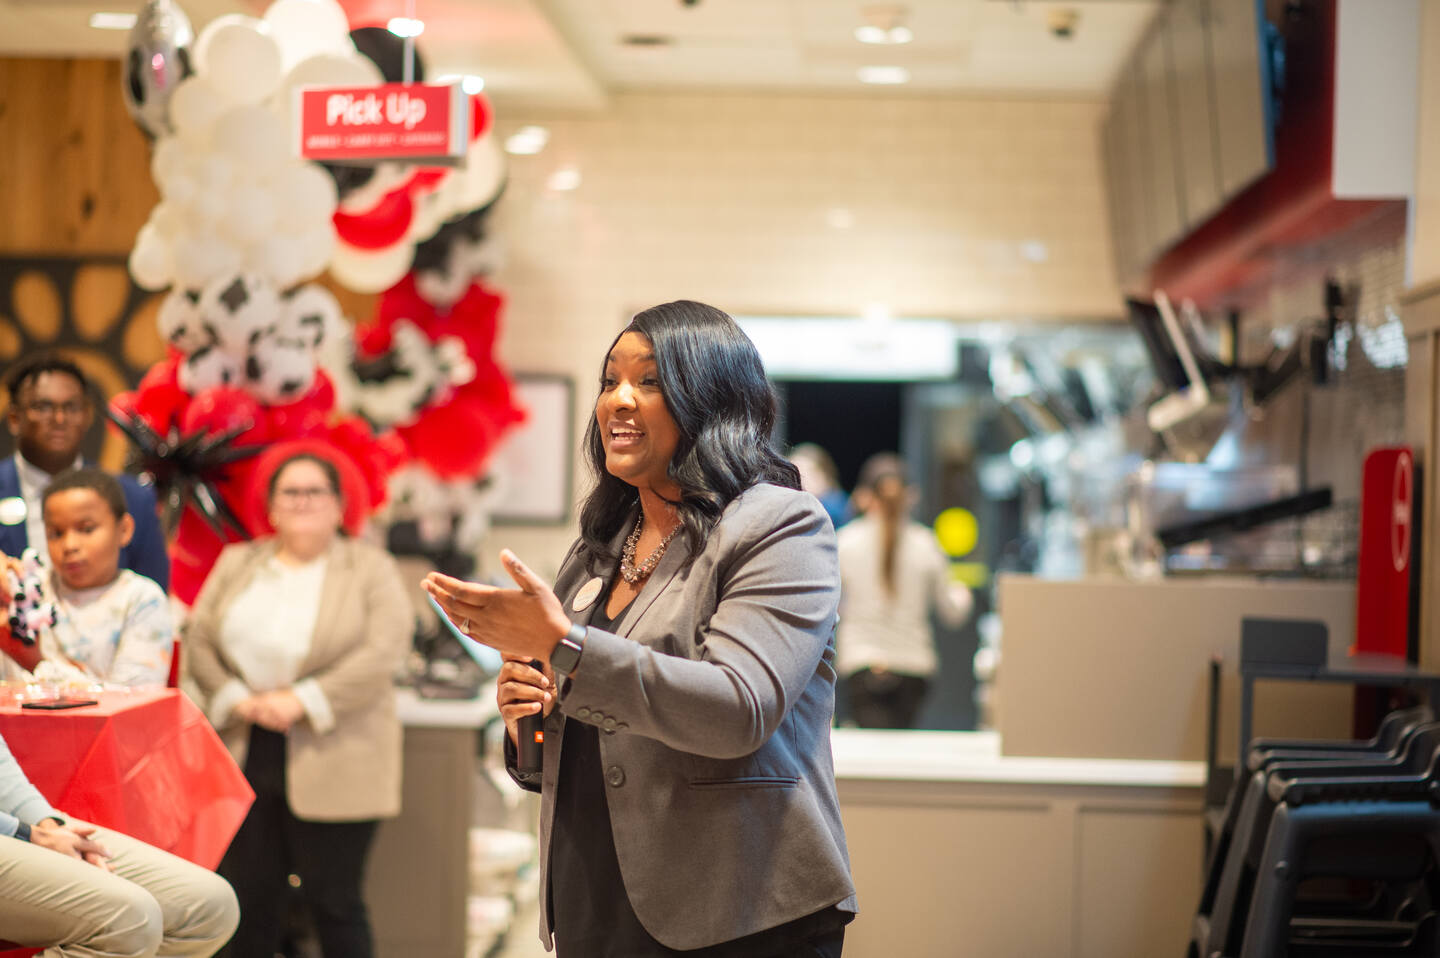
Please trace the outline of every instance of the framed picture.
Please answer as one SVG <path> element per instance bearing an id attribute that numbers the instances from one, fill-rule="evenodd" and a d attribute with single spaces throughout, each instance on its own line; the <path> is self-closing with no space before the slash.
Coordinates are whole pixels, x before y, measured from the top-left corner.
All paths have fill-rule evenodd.
<path id="1" fill-rule="evenodd" d="M 574 458 L 577 442 L 574 419 L 574 385 L 570 377 L 557 374 L 535 374 L 517 373 L 515 377 L 517 400 L 527 411 L 527 420 L 508 435 L 492 457 L 490 474 L 500 487 L 491 519 L 498 524 L 562 524 L 568 522 L 573 499 Z"/>

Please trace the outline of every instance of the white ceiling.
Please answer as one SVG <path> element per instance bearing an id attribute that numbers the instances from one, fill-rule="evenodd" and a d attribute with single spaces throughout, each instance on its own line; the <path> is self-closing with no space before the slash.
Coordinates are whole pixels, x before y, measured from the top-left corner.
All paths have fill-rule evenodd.
<path id="1" fill-rule="evenodd" d="M 877 93 L 881 95 L 1024 95 L 1103 96 L 1123 61 L 1159 8 L 1159 0 L 1075 0 L 1065 3 L 1030 0 L 909 0 L 904 20 L 915 40 L 901 46 L 865 46 L 853 37 L 867 3 L 854 0 L 580 0 L 413 0 L 416 14 L 427 26 L 417 43 L 431 74 L 472 73 L 485 77 L 487 93 L 505 109 L 602 110 L 610 93 L 624 91 Z M 127 34 L 92 29 L 87 24 L 91 12 L 138 10 L 140 0 L 0 0 L 0 56 L 121 56 Z M 221 13 L 263 11 L 267 0 L 179 0 L 198 30 Z M 375 25 L 406 12 L 407 0 L 341 0 L 354 26 Z M 872 65 L 905 67 L 912 79 L 904 86 L 868 86 L 857 81 L 856 70 Z M 1062 40 L 1051 33 L 1047 19 L 1058 8 L 1072 8 L 1080 17 L 1072 38 Z M 627 34 L 666 38 L 664 46 L 633 46 L 621 41 Z"/>

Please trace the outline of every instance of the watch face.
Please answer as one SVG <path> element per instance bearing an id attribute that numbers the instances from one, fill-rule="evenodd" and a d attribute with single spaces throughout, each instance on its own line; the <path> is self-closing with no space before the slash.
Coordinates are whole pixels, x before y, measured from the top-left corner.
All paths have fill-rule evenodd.
<path id="1" fill-rule="evenodd" d="M 551 655 L 550 662 L 553 669 L 567 675 L 577 666 L 580 657 L 581 647 L 576 644 L 567 635 L 555 648 Z"/>

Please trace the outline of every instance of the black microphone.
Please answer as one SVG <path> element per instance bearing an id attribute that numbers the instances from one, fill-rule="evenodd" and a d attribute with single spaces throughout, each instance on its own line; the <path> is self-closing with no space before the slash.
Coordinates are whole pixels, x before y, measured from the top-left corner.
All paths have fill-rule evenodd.
<path id="1" fill-rule="evenodd" d="M 543 768 L 543 741 L 544 737 L 543 724 L 543 704 L 541 711 L 521 717 L 517 722 L 517 771 L 526 774 L 539 774 Z M 542 668 L 542 663 L 538 660 L 531 660 L 531 666 L 538 670 Z"/>

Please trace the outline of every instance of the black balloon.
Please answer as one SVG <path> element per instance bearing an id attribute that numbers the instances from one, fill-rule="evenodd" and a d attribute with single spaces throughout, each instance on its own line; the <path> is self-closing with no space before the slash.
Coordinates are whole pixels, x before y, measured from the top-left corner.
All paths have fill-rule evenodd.
<path id="1" fill-rule="evenodd" d="M 351 31 L 350 36 L 357 50 L 373 62 L 380 70 L 387 83 L 404 82 L 405 40 L 382 27 L 366 27 Z M 414 53 L 412 81 L 423 82 L 425 73 L 423 61 L 417 49 Z"/>
<path id="2" fill-rule="evenodd" d="M 194 507 L 215 533 L 225 540 L 227 526 L 244 538 L 249 538 L 248 531 L 220 494 L 215 484 L 226 479 L 226 465 L 257 455 L 264 449 L 263 445 L 232 446 L 234 438 L 252 426 L 248 421 L 219 434 L 208 434 L 203 428 L 183 435 L 173 426 L 162 436 L 141 416 L 107 407 L 106 414 L 134 445 L 132 464 L 152 481 L 162 508 L 162 520 L 167 536 L 174 533 L 186 505 Z"/>

